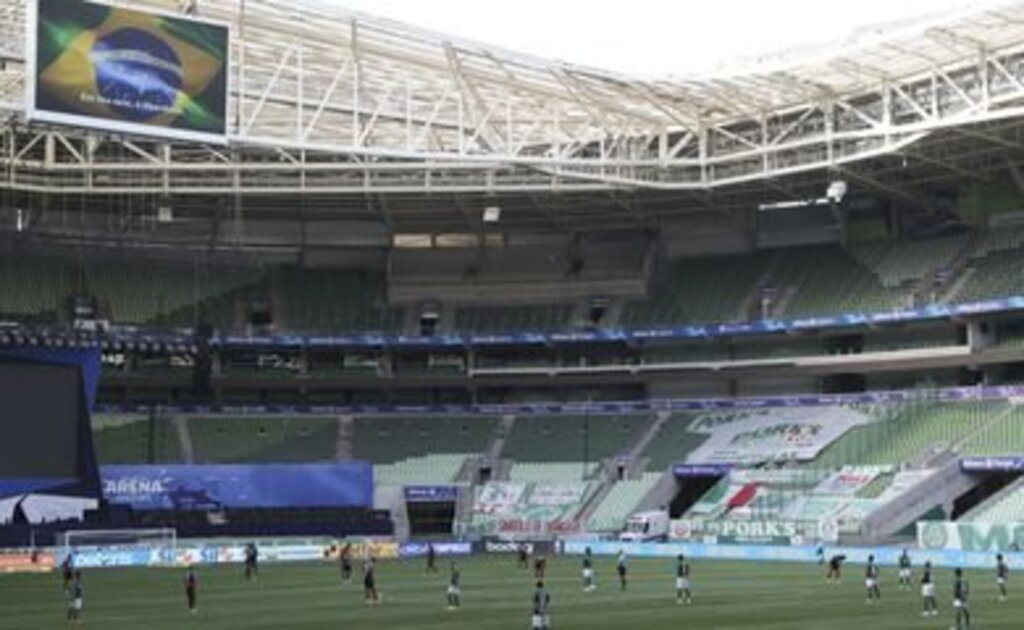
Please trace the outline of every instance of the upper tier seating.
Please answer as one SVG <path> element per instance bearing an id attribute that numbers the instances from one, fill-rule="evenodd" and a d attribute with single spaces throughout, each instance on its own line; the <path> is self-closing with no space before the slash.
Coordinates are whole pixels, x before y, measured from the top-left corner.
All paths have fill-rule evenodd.
<path id="1" fill-rule="evenodd" d="M 886 288 L 874 274 L 845 250 L 836 246 L 815 246 L 783 250 L 780 261 L 771 274 L 775 284 L 783 289 L 795 287 L 795 291 L 785 304 L 784 317 L 795 318 L 843 313 L 882 312 L 906 306 L 906 293 L 897 290 Z"/>
<path id="2" fill-rule="evenodd" d="M 627 453 L 651 423 L 651 416 L 644 414 L 627 415 L 555 416 L 536 416 L 522 415 L 517 418 L 500 456 L 520 462 L 563 462 L 588 460 L 592 462 Z"/>
<path id="3" fill-rule="evenodd" d="M 573 310 L 571 305 L 533 305 L 531 306 L 508 306 L 464 307 L 457 309 L 454 330 L 460 332 L 485 333 L 499 333 L 519 331 L 542 331 L 563 330 L 569 327 L 569 319 Z"/>
<path id="4" fill-rule="evenodd" d="M 713 323 L 738 320 L 743 301 L 755 287 L 772 255 L 769 251 L 746 255 L 678 260 L 669 264 L 668 268 L 657 274 L 651 284 L 647 300 L 628 303 L 622 314 L 622 324 L 626 326 L 661 324 Z"/>
<path id="5" fill-rule="evenodd" d="M 310 332 L 320 332 L 373 331 L 388 332 L 397 330 L 401 324 L 401 312 L 387 306 L 384 275 L 376 272 L 332 269 L 315 269 L 281 268 L 276 284 L 284 303 L 286 328 Z"/>
<path id="6" fill-rule="evenodd" d="M 495 430 L 497 419 L 490 417 L 444 417 L 382 416 L 357 418 L 354 425 L 353 452 L 356 459 L 368 460 L 378 464 L 390 464 L 413 458 L 439 454 L 457 454 L 461 457 L 483 454 L 486 449 Z"/>
<path id="7" fill-rule="evenodd" d="M 931 276 L 937 271 L 949 265 L 957 254 L 964 249 L 968 241 L 967 236 L 954 236 L 920 241 L 905 241 L 897 243 L 881 243 L 871 244 L 851 249 L 855 257 L 878 276 L 883 286 L 890 288 L 899 288 Z"/>
<path id="8" fill-rule="evenodd" d="M 152 464 L 183 463 L 184 459 L 178 434 L 170 418 L 165 416 L 158 416 L 151 422 L 146 416 L 130 415 L 94 415 L 92 418 L 93 438 L 97 459 L 100 464 Z"/>
<path id="9" fill-rule="evenodd" d="M 838 468 L 844 465 L 880 465 L 910 462 L 927 455 L 930 449 L 960 448 L 964 440 L 984 426 L 1006 405 L 1000 402 L 968 402 L 943 404 L 925 403 L 910 403 L 901 408 L 875 408 L 871 412 L 879 417 L 877 421 L 853 429 L 842 438 L 825 449 L 813 463 L 816 468 Z"/>
<path id="10" fill-rule="evenodd" d="M 294 417 L 270 416 L 194 416 L 187 420 L 197 463 L 275 463 L 329 461 L 335 460 L 338 431 L 338 419 L 331 417 L 298 416 Z"/>
<path id="11" fill-rule="evenodd" d="M 678 413 L 672 416 L 662 425 L 647 446 L 641 456 L 648 459 L 647 469 L 651 471 L 661 471 L 675 463 L 685 461 L 688 454 L 699 446 L 707 439 L 707 435 L 688 432 L 687 428 L 694 419 L 694 415 Z"/>

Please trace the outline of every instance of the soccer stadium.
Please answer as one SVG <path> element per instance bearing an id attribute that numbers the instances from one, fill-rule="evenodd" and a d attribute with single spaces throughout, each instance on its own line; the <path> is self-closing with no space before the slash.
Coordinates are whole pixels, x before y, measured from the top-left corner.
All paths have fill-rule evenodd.
<path id="1" fill-rule="evenodd" d="M 792 630 L 1023 629 L 1024 535 L 1024 1 L 982 2 L 879 25 L 851 24 L 852 35 L 833 45 L 804 46 L 681 78 L 648 76 L 560 61 L 322 0 L 0 0 L 0 630 L 86 626 L 105 629 L 264 628 L 619 630 L 680 628 Z"/>

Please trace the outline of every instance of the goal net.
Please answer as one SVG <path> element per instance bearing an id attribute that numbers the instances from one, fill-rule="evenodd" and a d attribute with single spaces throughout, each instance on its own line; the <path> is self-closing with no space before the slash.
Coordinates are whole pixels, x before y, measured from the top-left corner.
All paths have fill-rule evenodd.
<path id="1" fill-rule="evenodd" d="M 177 555 L 177 541 L 176 530 L 172 528 L 158 528 L 154 529 L 93 530 L 70 530 L 60 535 L 57 540 L 59 547 L 63 548 L 65 557 L 70 554 L 83 549 L 93 549 L 115 551 L 126 551 L 145 550 L 154 551 L 152 563 L 159 565 L 173 565 Z"/>

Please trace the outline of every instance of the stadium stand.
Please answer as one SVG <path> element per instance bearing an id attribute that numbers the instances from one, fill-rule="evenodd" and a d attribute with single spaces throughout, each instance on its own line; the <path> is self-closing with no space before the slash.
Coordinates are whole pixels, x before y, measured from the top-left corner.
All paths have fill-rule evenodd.
<path id="1" fill-rule="evenodd" d="M 179 438 L 170 418 L 163 416 L 156 416 L 151 423 L 148 417 L 140 416 L 116 415 L 96 415 L 92 417 L 93 438 L 98 460 L 101 464 L 146 464 L 181 463 L 185 461 Z"/>
<path id="2" fill-rule="evenodd" d="M 4 255 L 0 261 L 0 318 L 24 322 L 55 322 L 61 319 L 60 314 L 66 308 L 67 300 L 72 294 L 71 278 L 65 265 L 56 260 Z"/>
<path id="3" fill-rule="evenodd" d="M 352 448 L 355 458 L 370 461 L 376 464 L 393 464 L 407 460 L 417 461 L 431 455 L 450 454 L 462 457 L 484 453 L 495 430 L 497 419 L 490 417 L 426 417 L 404 416 L 377 416 L 373 417 L 360 417 L 355 420 L 352 442 Z M 429 461 L 425 464 L 436 463 Z"/>
<path id="4" fill-rule="evenodd" d="M 903 292 L 885 287 L 876 275 L 842 248 L 834 246 L 812 246 L 783 250 L 781 258 L 771 274 L 774 284 L 781 289 L 783 295 L 792 292 L 788 299 L 782 297 L 783 309 L 780 315 L 791 318 L 844 313 L 883 312 L 907 305 L 906 296 Z"/>
<path id="5" fill-rule="evenodd" d="M 911 403 L 900 409 L 869 409 L 869 413 L 875 418 L 875 422 L 852 429 L 846 436 L 827 447 L 812 464 L 819 468 L 836 468 L 846 465 L 877 465 L 905 463 L 945 450 L 960 448 L 967 437 L 984 426 L 1006 403 L 985 401 L 943 404 Z"/>
<path id="6" fill-rule="evenodd" d="M 768 251 L 747 255 L 686 259 L 673 261 L 663 270 L 656 274 L 650 285 L 647 300 L 630 302 L 623 311 L 622 324 L 626 326 L 722 322 L 737 320 L 743 301 L 754 288 L 772 256 Z"/>
<path id="7" fill-rule="evenodd" d="M 960 519 L 966 522 L 993 523 L 1019 523 L 1024 522 L 1024 485 L 1018 482 L 1002 493 L 979 506 Z"/>
<path id="8" fill-rule="evenodd" d="M 706 435 L 691 432 L 687 429 L 694 419 L 694 414 L 674 414 L 661 425 L 641 455 L 647 462 L 647 471 L 660 471 L 677 462 L 685 460 L 687 454 L 698 447 L 707 439 Z"/>
<path id="9" fill-rule="evenodd" d="M 395 331 L 401 326 L 401 311 L 390 308 L 387 304 L 383 275 L 376 272 L 339 269 L 303 269 L 295 267 L 284 267 L 276 270 L 274 284 L 284 303 L 284 317 L 287 328 L 309 332 L 380 331 Z"/>
<path id="10" fill-rule="evenodd" d="M 473 453 L 460 454 L 454 453 L 444 453 L 409 458 L 386 464 L 375 464 L 374 469 L 374 477 L 375 483 L 385 485 L 444 485 L 454 483 L 465 462 Z"/>
<path id="11" fill-rule="evenodd" d="M 966 455 L 983 456 L 1004 456 L 1024 453 L 1024 407 L 1014 405 L 997 415 L 994 420 L 982 428 L 963 443 L 961 451 Z"/>
<path id="12" fill-rule="evenodd" d="M 565 329 L 569 327 L 573 307 L 569 305 L 534 305 L 530 306 L 517 306 L 461 307 L 456 310 L 455 325 L 454 329 L 459 332 L 498 333 L 518 331 L 547 331 Z"/>
<path id="13" fill-rule="evenodd" d="M 193 416 L 188 418 L 188 426 L 195 452 L 196 463 L 271 463 L 332 461 L 336 459 L 336 446 L 338 431 L 338 420 L 334 418 L 307 416 L 290 417 L 270 416 Z"/>
<path id="14" fill-rule="evenodd" d="M 874 243 L 851 248 L 850 252 L 879 278 L 885 288 L 905 288 L 930 276 L 949 265 L 953 260 L 967 245 L 969 241 L 968 236 L 954 236 L 916 241 L 905 241 L 897 243 Z"/>
<path id="15" fill-rule="evenodd" d="M 623 528 L 628 517 L 635 509 L 638 504 L 653 487 L 661 477 L 663 473 L 644 473 L 640 478 L 620 481 L 616 482 L 591 516 L 589 527 L 591 531 L 610 531 L 617 532 Z"/>
<path id="16" fill-rule="evenodd" d="M 581 462 L 585 459 L 595 462 L 627 452 L 651 422 L 650 415 L 632 414 L 633 415 L 549 416 L 543 415 L 531 416 L 525 415 L 517 417 L 500 456 L 519 462 Z"/>

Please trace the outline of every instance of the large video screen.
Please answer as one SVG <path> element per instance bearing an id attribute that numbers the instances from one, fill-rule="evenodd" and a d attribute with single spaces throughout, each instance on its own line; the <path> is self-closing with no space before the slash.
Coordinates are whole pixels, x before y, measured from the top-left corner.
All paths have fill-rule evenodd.
<path id="1" fill-rule="evenodd" d="M 37 0 L 37 11 L 29 14 L 29 61 L 28 118 L 38 120 L 125 132 L 163 136 L 201 142 L 225 142 L 229 33 L 227 26 L 190 18 L 151 13 L 78 0 Z"/>
<path id="2" fill-rule="evenodd" d="M 78 459 L 78 432 L 82 393 L 78 368 L 71 366 L 0 362 L 0 479 L 68 479 L 77 477 Z"/>

